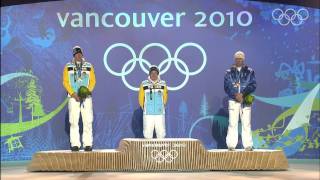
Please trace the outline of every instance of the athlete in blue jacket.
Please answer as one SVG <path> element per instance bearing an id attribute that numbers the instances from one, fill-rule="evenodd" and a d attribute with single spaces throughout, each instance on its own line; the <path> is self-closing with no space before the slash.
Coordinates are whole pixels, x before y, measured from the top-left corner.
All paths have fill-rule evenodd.
<path id="1" fill-rule="evenodd" d="M 228 133 L 226 138 L 226 142 L 229 150 L 234 150 L 237 145 L 238 141 L 238 127 L 239 115 L 242 123 L 242 141 L 244 148 L 248 151 L 252 151 L 253 147 L 251 128 L 251 105 L 245 104 L 243 99 L 248 95 L 254 92 L 256 88 L 256 80 L 254 70 L 250 68 L 244 64 L 245 54 L 241 51 L 239 51 L 234 54 L 235 64 L 231 68 L 227 70 L 224 79 L 224 89 L 229 97 L 229 120 Z"/>

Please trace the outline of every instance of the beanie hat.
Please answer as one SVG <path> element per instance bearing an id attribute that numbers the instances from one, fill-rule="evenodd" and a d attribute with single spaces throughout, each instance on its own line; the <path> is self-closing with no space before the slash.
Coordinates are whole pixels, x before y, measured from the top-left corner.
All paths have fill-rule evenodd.
<path id="1" fill-rule="evenodd" d="M 84 54 L 82 52 L 82 50 L 80 46 L 75 46 L 73 49 L 73 56 L 74 56 L 78 53 Z"/>
<path id="2" fill-rule="evenodd" d="M 237 58 L 241 59 L 245 59 L 245 55 L 244 52 L 240 51 L 237 51 L 234 55 L 234 59 L 239 59 Z"/>

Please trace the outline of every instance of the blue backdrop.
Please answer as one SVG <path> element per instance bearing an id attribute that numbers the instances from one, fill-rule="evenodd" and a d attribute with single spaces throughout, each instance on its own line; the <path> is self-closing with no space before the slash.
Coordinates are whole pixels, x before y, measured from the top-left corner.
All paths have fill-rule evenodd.
<path id="1" fill-rule="evenodd" d="M 256 71 L 258 87 L 255 93 L 256 99 L 253 108 L 252 125 L 255 148 L 283 149 L 289 158 L 319 158 L 319 78 L 319 20 L 320 10 L 316 9 L 294 6 L 237 0 L 233 1 L 207 0 L 181 1 L 112 0 L 107 1 L 71 0 L 4 7 L 1 8 L 1 161 L 24 160 L 31 159 L 33 153 L 42 150 L 69 149 L 69 130 L 66 93 L 62 85 L 62 73 L 64 65 L 72 59 L 72 47 L 79 44 L 83 49 L 85 58 L 95 66 L 97 84 L 93 93 L 94 113 L 94 149 L 116 148 L 120 140 L 127 137 L 142 138 L 142 111 L 138 105 L 138 95 L 136 89 L 147 76 L 145 71 L 150 64 L 160 65 L 162 79 L 166 81 L 169 87 L 169 100 L 166 109 L 167 138 L 184 137 L 199 138 L 207 148 L 226 148 L 225 139 L 228 123 L 227 99 L 223 89 L 223 79 L 226 69 L 232 65 L 234 51 L 241 50 L 246 53 L 246 63 Z"/>

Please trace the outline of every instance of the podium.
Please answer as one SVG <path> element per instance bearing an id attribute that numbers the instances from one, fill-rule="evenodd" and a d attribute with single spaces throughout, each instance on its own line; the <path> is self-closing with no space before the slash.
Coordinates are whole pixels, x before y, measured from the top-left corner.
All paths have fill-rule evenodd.
<path id="1" fill-rule="evenodd" d="M 190 138 L 177 138 L 155 139 L 141 139 L 127 138 L 121 140 L 118 149 L 93 150 L 92 152 L 86 152 L 82 151 L 76 152 L 72 152 L 69 150 L 47 151 L 41 151 L 34 154 L 31 162 L 28 166 L 28 171 L 73 171 L 71 172 L 84 171 L 199 171 L 222 170 L 286 170 L 288 167 L 288 162 L 285 155 L 282 150 L 255 149 L 254 151 L 247 151 L 241 150 L 229 151 L 226 149 L 216 149 L 206 150 L 199 140 Z"/>

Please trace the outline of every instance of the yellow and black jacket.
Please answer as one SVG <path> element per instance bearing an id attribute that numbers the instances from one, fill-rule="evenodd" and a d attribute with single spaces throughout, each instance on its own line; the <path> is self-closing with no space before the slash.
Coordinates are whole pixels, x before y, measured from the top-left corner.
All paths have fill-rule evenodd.
<path id="1" fill-rule="evenodd" d="M 168 92 L 167 87 L 165 81 L 161 80 L 156 81 L 158 82 L 153 82 L 149 79 L 144 81 L 143 81 L 140 86 L 139 95 L 139 103 L 144 112 L 145 115 L 164 115 L 165 113 L 165 106 L 167 102 L 168 96 Z"/>
<path id="2" fill-rule="evenodd" d="M 74 60 L 71 62 L 66 64 L 64 68 L 63 75 L 63 85 L 67 92 L 70 97 L 73 93 L 77 93 L 79 88 L 82 86 L 84 86 L 88 88 L 90 92 L 92 92 L 95 86 L 96 82 L 95 76 L 94 69 L 92 64 L 83 60 L 82 62 L 78 64 Z"/>

